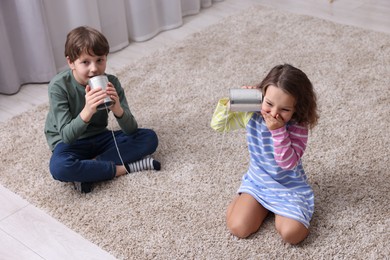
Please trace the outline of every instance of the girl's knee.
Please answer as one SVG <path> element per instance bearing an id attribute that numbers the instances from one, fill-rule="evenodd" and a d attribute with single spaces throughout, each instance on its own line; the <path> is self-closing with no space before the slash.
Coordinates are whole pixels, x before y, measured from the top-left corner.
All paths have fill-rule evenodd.
<path id="1" fill-rule="evenodd" d="M 280 220 L 275 222 L 276 228 L 282 239 L 286 242 L 290 244 L 295 245 L 301 242 L 308 236 L 309 232 L 309 230 L 301 223 L 297 221 L 290 219 L 285 218 L 284 220 Z"/>
<path id="2" fill-rule="evenodd" d="M 237 237 L 242 238 L 246 238 L 248 237 L 253 233 L 257 231 L 255 229 L 254 231 L 249 228 L 248 224 L 243 222 L 243 221 L 232 220 L 228 220 L 227 222 L 227 226 L 231 234 Z"/>
<path id="3" fill-rule="evenodd" d="M 231 233 L 236 236 L 240 238 L 245 238 L 249 237 L 253 233 L 257 232 L 268 213 L 268 211 L 263 207 L 249 194 L 244 193 L 236 197 L 235 197 L 231 204 L 228 206 L 226 218 L 227 222 L 227 226 Z"/>

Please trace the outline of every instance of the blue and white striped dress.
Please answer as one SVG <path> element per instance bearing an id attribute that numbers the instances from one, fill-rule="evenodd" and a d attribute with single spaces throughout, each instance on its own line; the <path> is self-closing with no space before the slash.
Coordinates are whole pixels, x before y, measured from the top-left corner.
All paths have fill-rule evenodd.
<path id="1" fill-rule="evenodd" d="M 301 161 L 291 170 L 285 170 L 280 167 L 275 160 L 274 155 L 274 148 L 272 136 L 260 114 L 254 113 L 246 126 L 247 134 L 248 147 L 250 155 L 250 164 L 249 169 L 242 179 L 242 183 L 237 193 L 247 193 L 254 197 L 261 205 L 275 214 L 290 218 L 299 221 L 308 228 L 314 211 L 314 194 L 312 189 L 308 183 Z"/>

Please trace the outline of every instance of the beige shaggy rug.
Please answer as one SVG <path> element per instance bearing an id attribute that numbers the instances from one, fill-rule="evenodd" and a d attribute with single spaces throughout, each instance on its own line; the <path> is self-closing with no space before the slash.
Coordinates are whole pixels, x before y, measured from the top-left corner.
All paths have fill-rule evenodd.
<path id="1" fill-rule="evenodd" d="M 91 194 L 78 194 L 69 184 L 53 181 L 48 170 L 49 151 L 42 131 L 47 110 L 45 105 L 16 117 L 0 125 L 1 149 L 0 183 L 120 259 L 335 259 L 384 259 L 390 255 L 390 176 L 389 172 L 390 122 L 390 35 L 337 24 L 311 17 L 282 12 L 259 6 L 228 18 L 219 23 L 138 61 L 131 61 L 118 75 L 125 88 L 131 108 L 142 127 L 154 128 L 160 139 L 160 145 L 154 157 L 162 162 L 163 171 L 137 173 L 99 184 Z M 225 210 L 240 184 L 240 180 L 249 163 L 244 130 L 222 135 L 215 132 L 208 126 L 217 100 L 227 95 L 229 88 L 258 83 L 273 66 L 280 63 L 291 63 L 306 72 L 313 83 L 318 94 L 321 113 L 320 123 L 311 133 L 308 148 L 303 159 L 308 178 L 315 192 L 315 210 L 309 237 L 297 247 L 284 244 L 275 230 L 273 215 L 268 218 L 259 232 L 246 239 L 238 239 L 230 235 L 225 226 Z M 118 128 L 113 120 L 111 126 Z"/>

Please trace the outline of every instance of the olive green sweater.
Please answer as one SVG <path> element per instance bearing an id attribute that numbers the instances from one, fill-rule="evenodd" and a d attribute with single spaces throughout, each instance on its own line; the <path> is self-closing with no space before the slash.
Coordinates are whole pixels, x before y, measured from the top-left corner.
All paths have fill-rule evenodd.
<path id="1" fill-rule="evenodd" d="M 56 75 L 51 81 L 48 86 L 49 104 L 49 111 L 46 120 L 44 131 L 50 149 L 53 151 L 57 143 L 62 142 L 69 144 L 79 139 L 94 136 L 107 130 L 108 118 L 108 114 L 106 110 L 99 110 L 94 114 L 89 123 L 85 123 L 80 117 L 80 113 L 85 105 L 85 86 L 79 84 L 74 77 L 70 69 Z M 116 119 L 123 132 L 130 134 L 134 132 L 138 127 L 137 123 L 129 108 L 124 91 L 118 79 L 112 75 L 107 75 L 108 79 L 114 86 L 119 96 L 120 102 L 124 112 L 123 116 Z"/>

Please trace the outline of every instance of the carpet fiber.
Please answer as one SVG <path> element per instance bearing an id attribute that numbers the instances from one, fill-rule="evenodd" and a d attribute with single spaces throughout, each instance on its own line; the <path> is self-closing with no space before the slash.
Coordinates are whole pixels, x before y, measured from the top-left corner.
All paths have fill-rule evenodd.
<path id="1" fill-rule="evenodd" d="M 125 89 L 131 109 L 142 127 L 154 128 L 160 139 L 160 145 L 154 157 L 162 162 L 162 171 L 136 173 L 97 185 L 92 193 L 83 195 L 72 190 L 71 185 L 52 180 L 48 169 L 49 151 L 43 133 L 44 122 L 48 107 L 44 105 L 14 118 L 0 125 L 1 147 L 0 183 L 120 259 L 163 259 L 186 258 L 215 259 L 266 259 L 277 258 L 312 259 L 331 258 L 367 259 L 387 258 L 390 254 L 389 240 L 390 220 L 389 193 L 390 101 L 390 35 L 337 24 L 315 18 L 287 13 L 257 6 L 192 35 L 171 47 L 162 49 L 139 61 L 131 61 L 118 75 Z M 290 63 L 305 71 L 314 84 L 319 100 L 321 118 L 318 126 L 311 132 L 308 147 L 302 161 L 314 191 L 316 204 L 309 237 L 297 247 L 284 244 L 275 230 L 273 215 L 267 218 L 261 230 L 247 239 L 238 239 L 230 235 L 225 226 L 225 210 L 240 184 L 240 180 L 249 163 L 244 130 L 219 135 L 208 126 L 217 101 L 220 97 L 227 96 L 229 88 L 258 83 L 273 66 L 281 63 Z M 111 118 L 110 126 L 117 129 L 116 123 Z"/>

